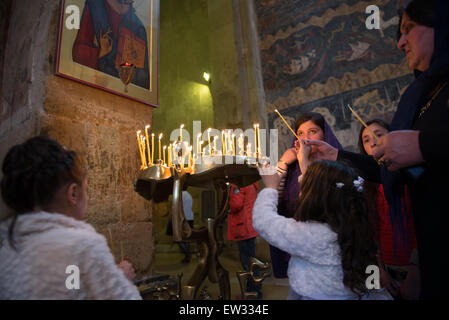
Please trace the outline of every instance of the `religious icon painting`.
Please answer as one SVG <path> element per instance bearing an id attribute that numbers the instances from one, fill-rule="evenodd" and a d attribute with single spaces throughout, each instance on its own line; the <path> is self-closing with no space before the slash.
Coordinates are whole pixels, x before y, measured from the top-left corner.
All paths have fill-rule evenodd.
<path id="1" fill-rule="evenodd" d="M 56 69 L 56 74 L 116 94 L 153 106 L 158 106 L 158 72 L 159 0 L 63 0 L 60 21 L 60 27 Z"/>

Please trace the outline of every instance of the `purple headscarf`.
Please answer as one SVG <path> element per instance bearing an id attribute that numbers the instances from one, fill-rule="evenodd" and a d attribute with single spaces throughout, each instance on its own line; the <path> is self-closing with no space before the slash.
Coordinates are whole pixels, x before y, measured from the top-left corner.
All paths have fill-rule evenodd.
<path id="1" fill-rule="evenodd" d="M 288 167 L 287 176 L 285 183 L 285 187 L 283 195 L 283 200 L 287 202 L 286 211 L 280 212 L 278 213 L 284 216 L 291 217 L 293 216 L 295 211 L 298 197 L 300 190 L 298 181 L 298 177 L 301 175 L 301 171 L 299 167 L 299 163 L 296 161 Z M 324 141 L 325 141 L 332 146 L 340 150 L 344 149 L 343 148 L 334 134 L 330 126 L 324 120 Z M 294 146 L 296 139 L 293 142 L 292 146 Z"/>
<path id="2" fill-rule="evenodd" d="M 301 174 L 298 161 L 296 161 L 288 167 L 286 180 L 285 183 L 285 187 L 282 198 L 283 200 L 278 207 L 278 213 L 283 216 L 289 217 L 293 217 L 295 211 L 300 190 L 298 178 Z M 270 252 L 274 276 L 277 278 L 286 278 L 287 276 L 288 263 L 290 258 L 289 254 L 275 247 L 270 245 Z M 324 119 L 324 141 L 325 141 L 332 146 L 340 150 L 343 149 L 341 145 L 330 127 Z M 293 139 L 292 147 L 294 146 L 296 139 Z"/>

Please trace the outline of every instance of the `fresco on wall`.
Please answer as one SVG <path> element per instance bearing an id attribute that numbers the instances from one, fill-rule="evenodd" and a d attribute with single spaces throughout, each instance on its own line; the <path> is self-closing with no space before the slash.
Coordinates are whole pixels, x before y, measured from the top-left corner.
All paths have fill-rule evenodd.
<path id="1" fill-rule="evenodd" d="M 380 8 L 380 29 L 368 30 L 365 23 L 367 16 L 365 9 L 374 2 L 353 0 L 256 0 L 261 61 L 266 103 L 270 127 L 283 127 L 273 112 L 276 107 L 293 120 L 299 111 L 318 111 L 324 114 L 344 146 L 352 150 L 356 140 L 359 126 L 345 106 L 349 103 L 366 119 L 370 119 L 374 116 L 390 120 L 397 106 L 399 95 L 412 80 L 412 76 L 405 62 L 404 55 L 396 48 L 396 36 L 398 19 L 396 12 L 397 0 L 379 0 L 374 3 Z M 292 142 L 281 141 L 280 151 Z M 283 129 L 279 135 L 282 140 Z"/>

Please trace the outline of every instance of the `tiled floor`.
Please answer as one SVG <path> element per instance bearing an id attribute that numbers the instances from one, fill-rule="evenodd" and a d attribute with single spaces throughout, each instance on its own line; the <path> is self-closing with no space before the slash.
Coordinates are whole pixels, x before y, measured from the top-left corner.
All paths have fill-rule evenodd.
<path id="1" fill-rule="evenodd" d="M 180 262 L 185 256 L 178 251 L 176 243 L 167 250 L 157 250 L 155 258 L 155 274 L 168 274 L 175 277 L 179 274 L 183 272 L 182 284 L 186 283 L 195 269 L 198 257 L 194 253 L 190 262 L 187 264 Z M 220 263 L 229 273 L 231 289 L 231 299 L 238 299 L 241 294 L 239 283 L 236 274 L 237 271 L 242 271 L 240 263 L 233 252 L 225 249 L 219 258 Z M 278 279 L 271 276 L 264 280 L 262 287 L 263 297 L 264 300 L 285 300 L 288 293 L 288 279 Z M 212 283 L 206 278 L 200 288 L 206 287 L 209 294 L 213 299 L 217 299 L 219 295 L 219 289 L 218 284 Z"/>

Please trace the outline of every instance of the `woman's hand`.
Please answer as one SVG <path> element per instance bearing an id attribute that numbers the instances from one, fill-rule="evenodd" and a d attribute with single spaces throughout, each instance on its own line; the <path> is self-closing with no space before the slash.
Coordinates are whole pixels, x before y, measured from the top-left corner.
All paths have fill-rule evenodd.
<path id="1" fill-rule="evenodd" d="M 278 164 L 279 167 L 284 170 L 287 170 L 288 166 L 297 160 L 296 150 L 294 146 L 293 148 L 287 149 L 281 157 Z"/>
<path id="2" fill-rule="evenodd" d="M 334 147 L 333 147 L 326 142 L 321 140 L 311 140 L 307 139 L 306 141 L 305 139 L 305 144 L 309 146 L 314 146 L 315 148 L 314 160 L 331 160 L 336 161 L 337 159 L 338 153 L 338 149 Z"/>
<path id="3" fill-rule="evenodd" d="M 287 172 L 279 173 L 276 168 L 277 167 L 269 166 L 270 165 L 263 167 L 259 168 L 259 173 L 266 188 L 278 189 L 281 179 L 286 176 Z"/>
<path id="4" fill-rule="evenodd" d="M 136 276 L 135 272 L 131 264 L 131 263 L 126 260 L 124 260 L 119 263 L 118 267 L 122 270 L 126 277 L 127 278 L 132 282 L 133 282 Z"/>
<path id="5" fill-rule="evenodd" d="M 400 131 L 395 131 L 383 136 L 377 141 L 376 145 L 373 149 L 373 157 L 378 161 L 383 161 L 389 171 L 394 171 L 402 168 L 411 167 L 423 163 L 424 161 L 419 145 L 419 131 L 407 130 Z"/>
<path id="6" fill-rule="evenodd" d="M 295 145 L 297 160 L 298 160 L 302 175 L 303 174 L 305 174 L 309 164 L 309 159 L 311 148 L 311 146 L 306 144 L 305 143 L 303 139 L 298 140 L 300 141 L 295 141 Z"/>

